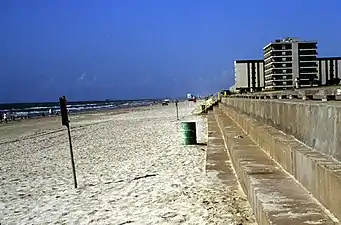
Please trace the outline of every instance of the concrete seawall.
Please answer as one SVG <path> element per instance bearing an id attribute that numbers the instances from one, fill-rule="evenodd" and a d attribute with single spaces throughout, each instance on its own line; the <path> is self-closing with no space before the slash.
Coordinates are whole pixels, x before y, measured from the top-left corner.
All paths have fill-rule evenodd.
<path id="1" fill-rule="evenodd" d="M 280 224 L 322 224 L 326 225 L 338 223 L 341 218 L 341 197 L 340 193 L 341 183 L 341 163 L 324 154 L 313 150 L 290 135 L 265 124 L 261 121 L 247 115 L 240 110 L 220 104 L 212 109 L 226 146 L 228 156 L 231 160 L 239 182 L 250 203 L 257 221 L 259 225 Z M 216 129 L 212 120 L 208 127 L 208 132 L 213 133 Z M 209 142 L 208 149 L 216 146 Z M 228 174 L 229 169 L 227 165 L 225 169 Z M 209 111 L 209 116 L 213 112 Z M 225 159 L 221 156 L 221 161 Z"/>
<path id="2" fill-rule="evenodd" d="M 307 145 L 325 154 L 334 158 L 341 162 L 341 103 L 317 102 L 313 102 L 289 100 L 252 99 L 238 98 L 222 98 L 221 104 L 228 107 L 233 107 L 240 110 L 248 115 L 261 120 L 265 123 L 295 137 Z"/>

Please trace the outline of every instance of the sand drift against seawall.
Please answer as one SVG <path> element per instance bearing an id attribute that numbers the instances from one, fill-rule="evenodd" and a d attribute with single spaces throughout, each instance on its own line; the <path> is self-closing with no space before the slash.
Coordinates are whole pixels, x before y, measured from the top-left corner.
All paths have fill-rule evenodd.
<path id="1" fill-rule="evenodd" d="M 77 175 L 79 188 L 74 190 L 73 184 L 66 130 L 61 127 L 59 118 L 40 121 L 33 125 L 28 122 L 24 122 L 1 129 L 0 146 L 1 151 L 0 162 L 0 224 L 150 224 L 235 224 L 243 215 L 230 208 L 228 199 L 239 196 L 218 182 L 215 177 L 207 177 L 204 170 L 206 146 L 181 146 L 180 123 L 176 121 L 176 117 L 174 105 L 166 106 L 152 106 L 147 109 L 135 110 L 122 114 L 117 114 L 110 112 L 80 115 L 71 117 L 71 123 Z M 204 117 L 192 116 L 193 105 L 186 102 L 179 105 L 179 113 L 182 120 L 197 122 L 198 136 L 199 142 L 206 142 L 206 135 L 207 124 Z M 241 201 L 246 201 L 241 197 Z"/>

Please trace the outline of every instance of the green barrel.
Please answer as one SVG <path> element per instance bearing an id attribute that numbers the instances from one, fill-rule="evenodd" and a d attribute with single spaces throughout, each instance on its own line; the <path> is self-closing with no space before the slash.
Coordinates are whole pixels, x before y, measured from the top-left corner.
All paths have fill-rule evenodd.
<path id="1" fill-rule="evenodd" d="M 181 123 L 182 141 L 184 145 L 193 145 L 197 144 L 196 135 L 196 123 L 194 122 L 181 122 Z"/>

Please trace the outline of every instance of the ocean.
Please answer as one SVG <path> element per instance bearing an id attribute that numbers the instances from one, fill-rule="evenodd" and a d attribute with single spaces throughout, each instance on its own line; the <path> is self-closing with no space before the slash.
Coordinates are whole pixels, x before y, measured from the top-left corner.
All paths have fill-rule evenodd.
<path id="1" fill-rule="evenodd" d="M 149 105 L 156 102 L 158 102 L 161 100 L 115 100 L 113 101 L 109 100 L 104 101 L 81 101 L 67 102 L 67 107 L 70 114 L 87 111 L 105 110 L 110 109 L 125 108 Z M 50 114 L 50 110 L 54 114 L 59 114 L 60 110 L 59 102 L 46 102 L 44 103 L 14 103 L 0 104 L 0 112 L 5 112 L 13 117 L 31 117 L 44 116 Z"/>

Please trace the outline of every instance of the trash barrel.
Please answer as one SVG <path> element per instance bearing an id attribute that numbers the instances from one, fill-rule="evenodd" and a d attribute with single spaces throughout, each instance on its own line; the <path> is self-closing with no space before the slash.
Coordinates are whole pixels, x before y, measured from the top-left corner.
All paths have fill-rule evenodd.
<path id="1" fill-rule="evenodd" d="M 181 122 L 182 141 L 182 143 L 185 145 L 193 145 L 197 144 L 196 135 L 196 123 L 194 122 Z"/>

